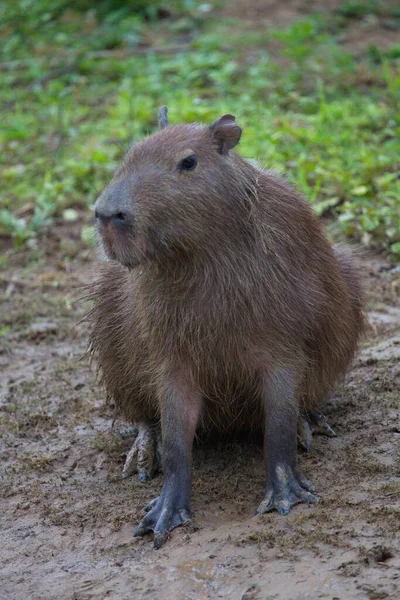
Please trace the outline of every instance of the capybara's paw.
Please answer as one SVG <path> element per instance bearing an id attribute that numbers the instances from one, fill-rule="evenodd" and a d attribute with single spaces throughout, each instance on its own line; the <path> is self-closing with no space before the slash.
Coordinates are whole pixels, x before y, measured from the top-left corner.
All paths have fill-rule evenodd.
<path id="1" fill-rule="evenodd" d="M 154 532 L 154 548 L 159 549 L 164 544 L 168 537 L 169 531 L 180 525 L 187 523 L 191 520 L 191 515 L 188 508 L 178 506 L 172 503 L 168 496 L 163 499 L 162 495 L 148 504 L 145 508 L 147 512 L 135 532 L 135 536 L 142 536 L 150 532 Z"/>
<path id="2" fill-rule="evenodd" d="M 314 503 L 318 501 L 317 497 L 312 494 L 314 488 L 310 482 L 302 475 L 298 466 L 294 471 L 289 465 L 279 464 L 276 467 L 272 482 L 267 488 L 265 497 L 257 509 L 256 514 L 262 514 L 273 510 L 277 510 L 279 514 L 283 515 L 288 513 L 293 505 L 302 502 L 309 502 Z"/>
<path id="3" fill-rule="evenodd" d="M 326 417 L 322 414 L 314 411 L 310 411 L 299 416 L 297 432 L 298 447 L 306 452 L 310 451 L 312 444 L 312 437 L 314 434 L 327 436 L 328 437 L 336 437 L 336 434 L 327 422 Z"/>
<path id="4" fill-rule="evenodd" d="M 140 481 L 147 481 L 152 478 L 155 473 L 161 470 L 161 433 L 159 427 L 146 422 L 140 422 L 137 426 L 137 430 L 136 437 L 132 446 L 127 455 L 123 469 L 122 477 L 126 478 L 134 473 L 138 473 Z"/>

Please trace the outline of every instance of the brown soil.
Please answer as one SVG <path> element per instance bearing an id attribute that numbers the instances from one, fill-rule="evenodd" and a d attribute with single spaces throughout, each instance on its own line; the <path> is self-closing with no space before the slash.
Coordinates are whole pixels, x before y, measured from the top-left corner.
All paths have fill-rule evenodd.
<path id="1" fill-rule="evenodd" d="M 262 30 L 268 27 L 280 28 L 286 26 L 311 12 L 336 14 L 340 6 L 344 4 L 343 0 L 236 0 L 232 2 L 226 2 L 218 12 L 221 18 L 231 18 L 240 20 L 242 29 Z M 400 44 L 400 32 L 398 24 L 391 15 L 392 11 L 398 7 L 398 0 L 385 0 L 381 12 L 377 14 L 369 14 L 348 19 L 345 27 L 337 32 L 338 41 L 344 48 L 356 56 L 360 56 L 369 46 L 376 46 L 382 49 L 386 49 L 394 45 Z"/>
<path id="2" fill-rule="evenodd" d="M 286 518 L 273 513 L 258 518 L 252 515 L 264 492 L 262 450 L 257 444 L 231 440 L 196 449 L 194 464 L 194 526 L 175 530 L 164 548 L 154 552 L 150 538 L 136 539 L 132 535 L 146 501 L 158 494 L 162 480 L 160 476 L 145 485 L 133 478 L 122 481 L 120 475 L 129 440 L 118 435 L 122 423 L 113 424 L 113 410 L 105 405 L 105 398 L 84 355 L 87 333 L 84 324 L 74 326 L 85 310 L 81 304 L 70 304 L 79 294 L 78 288 L 92 279 L 94 272 L 93 253 L 82 250 L 73 227 L 59 228 L 29 265 L 24 254 L 12 255 L 0 279 L 4 297 L 2 321 L 11 328 L 2 333 L 0 419 L 2 438 L 2 467 L 0 596 L 2 600 L 45 599 L 76 600 L 146 598 L 165 600 L 231 598 L 235 599 L 396 598 L 400 592 L 399 578 L 400 556 L 399 518 L 400 504 L 398 441 L 400 437 L 399 393 L 400 387 L 400 337 L 399 274 L 378 257 L 365 259 L 372 330 L 343 387 L 330 402 L 326 412 L 339 437 L 332 439 L 316 437 L 311 454 L 299 456 L 304 473 L 313 480 L 321 499 L 317 506 L 297 505 Z M 68 262 L 57 258 L 67 242 L 76 249 L 76 256 Z"/>
<path id="3" fill-rule="evenodd" d="M 258 23 L 263 22 L 282 26 L 311 12 L 321 10 L 334 10 L 343 3 L 342 0 L 284 0 L 236 0 L 233 2 L 226 2 L 222 9 L 223 16 L 237 18 Z"/>

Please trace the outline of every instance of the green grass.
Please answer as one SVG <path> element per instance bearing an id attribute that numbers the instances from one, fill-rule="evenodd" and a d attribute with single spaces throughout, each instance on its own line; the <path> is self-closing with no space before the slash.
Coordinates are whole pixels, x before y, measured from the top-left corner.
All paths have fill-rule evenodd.
<path id="1" fill-rule="evenodd" d="M 132 141 L 154 131 L 158 106 L 168 104 L 171 123 L 195 120 L 209 122 L 224 112 L 233 112 L 245 130 L 239 152 L 285 174 L 300 187 L 319 214 L 333 214 L 334 226 L 350 237 L 384 249 L 394 258 L 400 261 L 400 122 L 398 109 L 400 100 L 399 45 L 383 49 L 373 46 L 356 58 L 338 44 L 347 24 L 372 15 L 384 15 L 400 27 L 399 15 L 382 2 L 345 2 L 339 11 L 309 15 L 280 31 L 246 29 L 239 21 L 216 19 L 208 12 L 210 5 L 187 1 L 163 3 L 103 1 L 96 4 L 85 1 L 71 3 L 42 0 L 9 0 L 0 7 L 2 58 L 0 69 L 0 105 L 3 113 L 0 128 L 0 177 L 2 181 L 0 203 L 0 235 L 9 235 L 15 245 L 33 244 L 55 217 L 70 214 L 65 209 L 90 207 Z M 185 50 L 158 51 L 167 46 L 185 46 Z"/>

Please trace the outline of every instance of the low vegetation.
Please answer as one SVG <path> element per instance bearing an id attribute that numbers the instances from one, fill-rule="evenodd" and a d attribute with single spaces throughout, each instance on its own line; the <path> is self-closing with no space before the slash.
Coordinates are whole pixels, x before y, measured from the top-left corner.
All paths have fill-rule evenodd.
<path id="1" fill-rule="evenodd" d="M 400 261 L 400 133 L 400 45 L 366 45 L 357 52 L 342 42 L 350 28 L 374 19 L 392 32 L 400 27 L 400 12 L 392 2 L 343 2 L 336 11 L 323 11 L 311 14 L 278 29 L 250 26 L 231 18 L 218 16 L 222 4 L 189 1 L 159 2 L 105 0 L 95 3 L 84 0 L 72 3 L 61 0 L 7 0 L 0 6 L 2 61 L 0 65 L 0 103 L 2 114 L 0 129 L 0 235 L 12 239 L 14 246 L 35 245 L 55 218 L 74 220 L 81 210 L 87 211 L 132 141 L 154 130 L 158 106 L 169 104 L 171 122 L 199 120 L 209 123 L 222 112 L 233 112 L 246 131 L 239 149 L 243 155 L 282 172 L 301 188 L 320 215 L 331 215 L 333 227 L 370 246 L 384 249 L 391 257 Z M 87 225 L 82 227 L 82 237 L 89 240 Z"/>

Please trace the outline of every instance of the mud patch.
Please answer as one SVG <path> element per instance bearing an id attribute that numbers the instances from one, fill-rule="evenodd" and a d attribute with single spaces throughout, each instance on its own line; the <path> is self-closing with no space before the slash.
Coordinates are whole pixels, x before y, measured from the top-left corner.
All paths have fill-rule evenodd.
<path id="1" fill-rule="evenodd" d="M 135 597 L 167 600 L 230 598 L 244 600 L 302 598 L 395 598 L 399 593 L 400 542 L 398 532 L 400 513 L 400 424 L 399 401 L 400 379 L 400 337 L 399 296 L 391 266 L 377 257 L 363 259 L 371 311 L 371 330 L 342 389 L 331 399 L 326 412 L 338 438 L 315 437 L 312 453 L 299 455 L 302 468 L 315 485 L 321 501 L 316 506 L 298 505 L 286 518 L 273 513 L 257 517 L 253 513 L 263 496 L 264 479 L 261 447 L 257 443 L 231 440 L 196 447 L 194 463 L 193 525 L 173 531 L 164 549 L 154 552 L 150 538 L 138 539 L 131 537 L 147 501 L 159 494 L 162 476 L 144 484 L 136 478 L 121 479 L 122 468 L 131 440 L 118 434 L 124 423 L 113 423 L 114 416 L 84 355 L 87 335 L 83 324 L 76 326 L 85 309 L 72 301 L 79 295 L 78 288 L 93 277 L 93 262 L 79 254 L 67 272 L 48 259 L 46 269 L 53 275 L 43 278 L 43 266 L 25 267 L 13 257 L 2 278 L 19 281 L 6 300 L 10 327 L 2 335 L 0 417 L 2 448 L 1 545 L 2 549 L 1 598 L 16 600 L 25 598 L 73 600 Z M 40 300 L 47 293 L 47 310 Z M 49 287 L 49 277 L 59 283 Z"/>

